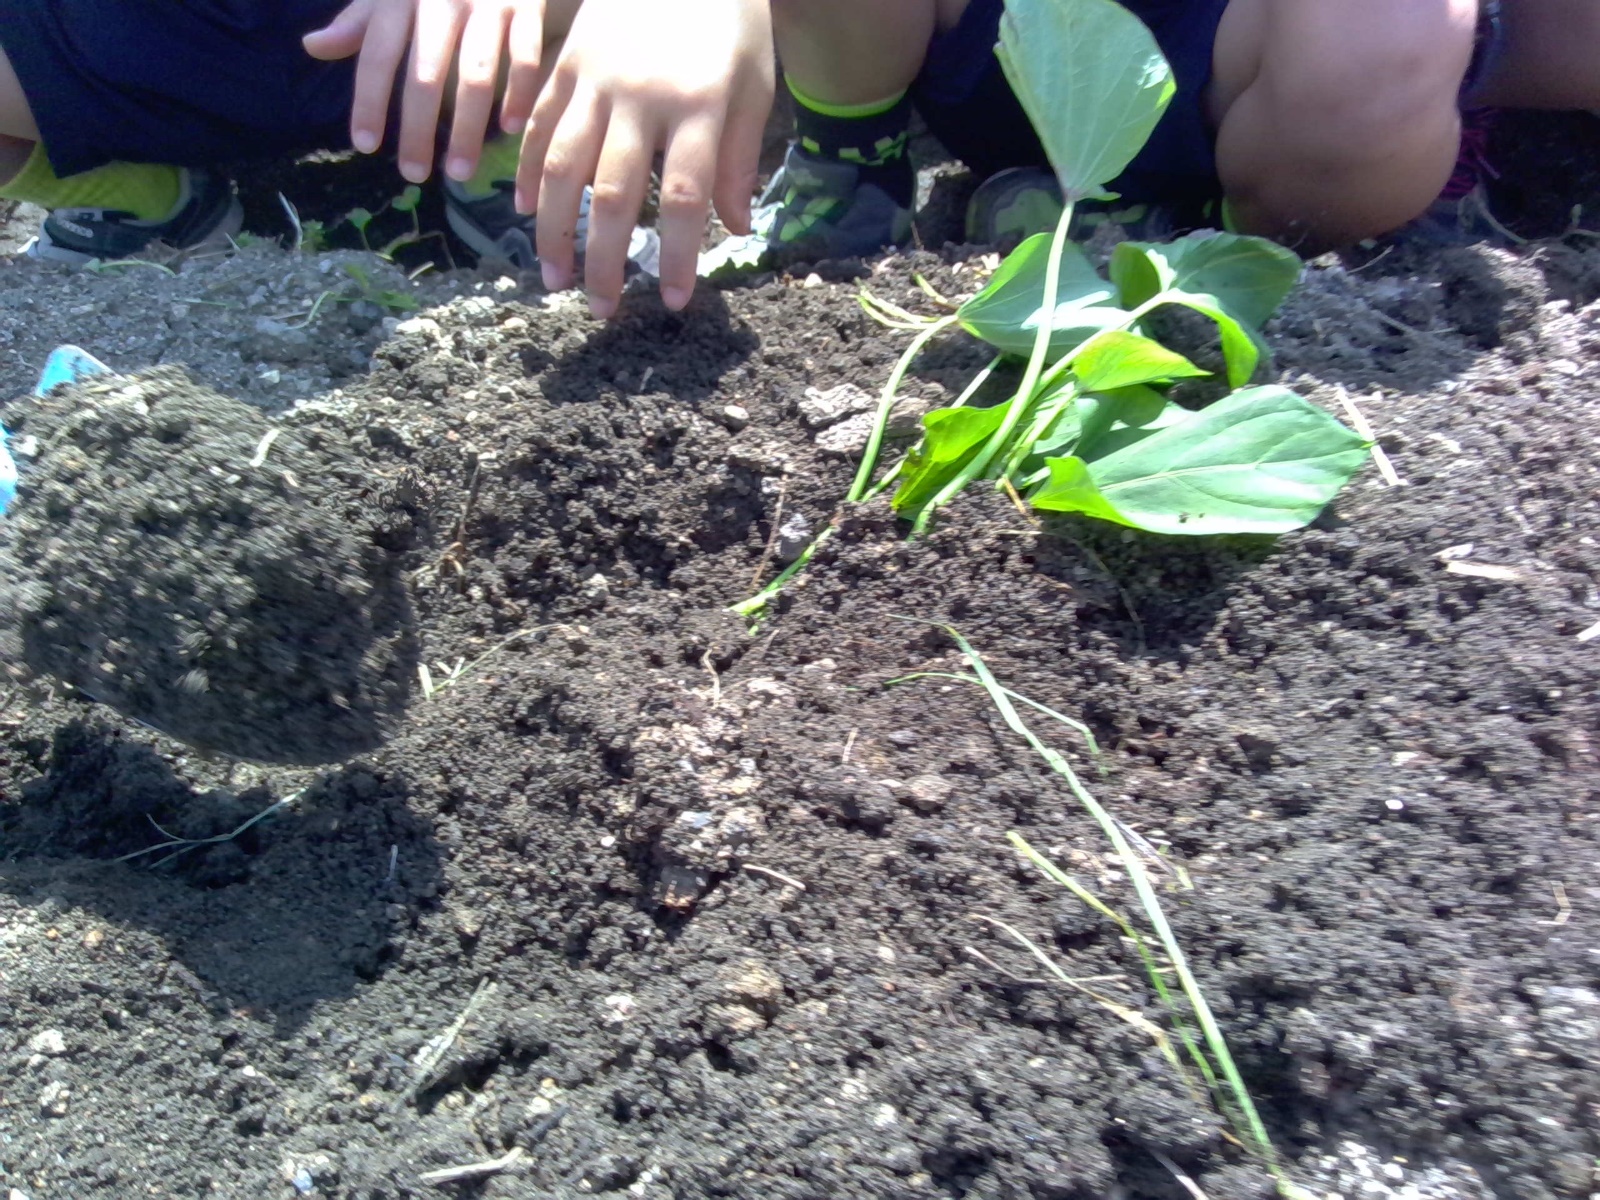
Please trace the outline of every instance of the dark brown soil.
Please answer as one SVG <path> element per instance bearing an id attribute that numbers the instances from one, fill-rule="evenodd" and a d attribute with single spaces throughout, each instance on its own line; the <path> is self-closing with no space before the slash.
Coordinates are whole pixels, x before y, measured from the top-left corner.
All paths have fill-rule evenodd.
<path id="1" fill-rule="evenodd" d="M 938 620 L 960 627 L 1008 687 L 1087 723 L 1106 750 L 1096 764 L 1072 732 L 1037 719 L 1117 817 L 1163 853 L 1162 897 L 1293 1178 L 1319 1196 L 1582 1198 L 1594 1191 L 1600 1136 L 1600 975 L 1596 643 L 1576 636 L 1599 621 L 1600 251 L 1554 244 L 1512 253 L 1476 249 L 1313 269 L 1272 332 L 1284 376 L 1339 413 L 1352 398 L 1379 431 L 1404 487 L 1367 471 L 1312 529 L 1277 540 L 1183 541 L 1070 522 L 1039 529 L 996 494 L 967 496 L 924 541 L 909 542 L 882 502 L 840 511 L 854 456 L 807 390 L 878 389 L 905 341 L 862 316 L 852 283 L 781 281 L 701 296 L 681 318 L 641 295 L 602 330 L 569 301 L 474 295 L 399 326 L 360 383 L 289 413 L 282 433 L 352 466 L 325 485 L 353 512 L 375 481 L 416 481 L 404 538 L 349 525 L 378 570 L 404 574 L 432 694 L 413 687 L 404 723 L 371 752 L 321 771 L 210 760 L 63 687 L 35 682 L 7 698 L 0 776 L 0 1181 L 31 1198 L 329 1196 L 374 1200 L 446 1194 L 419 1175 L 523 1151 L 505 1172 L 451 1189 L 476 1197 L 1082 1200 L 1186 1195 L 1163 1158 L 1216 1200 L 1269 1196 L 1272 1182 L 1140 1030 L 1085 994 L 1059 986 L 984 917 L 1011 922 L 1102 995 L 1163 1020 L 1135 956 L 1116 929 L 1019 859 L 1004 836 L 1015 829 L 1118 911 L 1138 910 L 1109 845 L 1064 787 L 968 684 L 896 677 L 961 665 Z M 839 532 L 755 633 L 726 613 L 810 531 L 838 519 Z M 973 290 L 976 267 L 921 254 L 874 270 L 870 287 L 922 309 L 913 269 L 951 296 Z M 914 401 L 951 395 L 986 356 L 955 338 L 926 355 L 908 387 Z M 235 838 L 113 862 L 170 839 L 222 836 L 279 803 Z"/>
<path id="2" fill-rule="evenodd" d="M 23 397 L 0 414 L 23 446 L 30 482 L 6 517 L 7 538 L 0 554 L 0 606 L 11 626 L 0 653 L 197 748 L 264 761 L 317 764 L 340 761 L 379 745 L 418 679 L 409 600 L 392 551 L 414 542 L 423 486 L 408 476 L 375 480 L 349 452 L 306 429 L 284 437 L 255 408 L 197 387 L 174 367 L 135 377 L 104 376 L 39 400 Z"/>

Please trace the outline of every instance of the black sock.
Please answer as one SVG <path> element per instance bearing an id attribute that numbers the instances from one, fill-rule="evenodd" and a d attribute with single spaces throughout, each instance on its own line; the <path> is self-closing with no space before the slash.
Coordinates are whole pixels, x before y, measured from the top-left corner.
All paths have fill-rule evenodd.
<path id="1" fill-rule="evenodd" d="M 911 111 L 910 98 L 905 92 L 876 104 L 847 106 L 822 104 L 788 84 L 796 102 L 796 134 L 801 150 L 823 159 L 847 163 L 858 168 L 861 182 L 877 185 L 902 207 L 911 208 L 916 181 L 907 152 Z"/>

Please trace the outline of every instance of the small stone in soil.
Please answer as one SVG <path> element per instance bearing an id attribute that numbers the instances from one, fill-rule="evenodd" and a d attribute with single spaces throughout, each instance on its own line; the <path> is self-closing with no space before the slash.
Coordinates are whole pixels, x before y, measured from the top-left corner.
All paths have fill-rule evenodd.
<path id="1" fill-rule="evenodd" d="M 71 1091 L 68 1085 L 58 1079 L 46 1085 L 40 1094 L 38 1102 L 41 1115 L 58 1118 L 67 1116 L 70 1107 Z"/>
<path id="2" fill-rule="evenodd" d="M 64 1034 L 59 1029 L 47 1029 L 39 1032 L 29 1039 L 27 1047 L 31 1053 L 55 1057 L 65 1053 L 66 1048 Z"/>
<path id="3" fill-rule="evenodd" d="M 796 512 L 786 517 L 779 528 L 775 553 L 778 561 L 784 565 L 789 565 L 797 560 L 810 542 L 813 536 L 811 523 L 804 514 Z"/>

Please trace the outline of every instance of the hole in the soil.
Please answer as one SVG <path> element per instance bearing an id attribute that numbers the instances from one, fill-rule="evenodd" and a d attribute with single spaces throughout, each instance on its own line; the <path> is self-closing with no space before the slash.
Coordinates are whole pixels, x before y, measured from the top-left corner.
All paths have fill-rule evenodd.
<path id="1" fill-rule="evenodd" d="M 722 1072 L 732 1072 L 735 1068 L 734 1059 L 728 1048 L 718 1043 L 708 1041 L 704 1046 L 704 1051 L 709 1064 L 716 1070 Z"/>
<path id="2" fill-rule="evenodd" d="M 633 756 L 630 747 L 605 747 L 601 753 L 601 765 L 610 775 L 619 780 L 631 780 L 633 773 Z"/>
<path id="3" fill-rule="evenodd" d="M 966 1196 L 975 1184 L 989 1174 L 991 1166 L 991 1156 L 985 1153 L 956 1151 L 952 1148 L 946 1148 L 924 1155 L 924 1166 L 934 1184 L 948 1189 L 951 1195 L 958 1198 Z"/>
<path id="4" fill-rule="evenodd" d="M 374 982 L 381 977 L 388 964 L 396 957 L 397 951 L 393 944 L 387 941 L 378 947 L 370 960 L 354 962 L 352 966 L 353 973 L 364 982 Z"/>
<path id="5" fill-rule="evenodd" d="M 1529 733 L 1529 740 L 1540 752 L 1557 761 L 1563 766 L 1569 766 L 1569 747 L 1560 734 L 1555 732 L 1537 730 Z"/>
<path id="6" fill-rule="evenodd" d="M 481 1092 L 503 1067 L 524 1068 L 538 1056 L 524 1051 L 508 1058 L 506 1043 L 502 1043 L 498 1051 L 491 1050 L 458 1063 L 443 1076 L 419 1093 L 416 1101 L 419 1113 L 428 1114 L 454 1092 L 463 1091 L 474 1094 Z"/>

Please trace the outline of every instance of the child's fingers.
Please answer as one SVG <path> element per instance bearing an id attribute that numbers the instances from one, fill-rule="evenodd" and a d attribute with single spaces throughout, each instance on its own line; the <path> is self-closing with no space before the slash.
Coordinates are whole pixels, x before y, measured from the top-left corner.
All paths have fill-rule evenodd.
<path id="1" fill-rule="evenodd" d="M 410 40 L 413 11 L 411 4 L 374 5 L 366 26 L 355 73 L 351 120 L 352 143 L 361 152 L 370 153 L 376 150 L 383 140 L 393 82 Z"/>
<path id="2" fill-rule="evenodd" d="M 688 304 L 695 285 L 699 252 L 705 236 L 713 183 L 717 173 L 718 146 L 722 139 L 723 117 L 719 112 L 698 111 L 683 120 L 671 133 L 664 160 L 659 206 L 660 258 L 660 288 L 663 301 L 669 309 L 680 310 Z"/>
<path id="3" fill-rule="evenodd" d="M 317 59 L 331 61 L 350 57 L 359 51 L 374 8 L 374 0 L 352 0 L 328 25 L 304 35 L 303 42 L 308 54 Z"/>
<path id="4" fill-rule="evenodd" d="M 585 264 L 585 286 L 593 314 L 608 319 L 615 311 L 624 285 L 628 250 L 648 185 L 655 138 L 653 125 L 644 114 L 636 110 L 625 113 L 613 111 L 595 173 L 590 205 Z"/>
<path id="5" fill-rule="evenodd" d="M 770 102 L 766 106 L 735 103 L 726 119 L 718 152 L 713 197 L 716 210 L 723 224 L 734 234 L 743 235 L 750 231 L 751 207 L 759 170 L 759 159 Z"/>
<path id="6" fill-rule="evenodd" d="M 443 94 L 466 15 L 458 0 L 420 0 L 417 9 L 411 56 L 401 103 L 401 125 L 398 149 L 400 173 L 411 183 L 422 183 L 432 171 L 433 152 Z"/>
<path id="7" fill-rule="evenodd" d="M 494 103 L 500 56 L 510 14 L 505 4 L 475 7 L 462 30 L 457 58 L 458 80 L 446 169 L 451 178 L 463 181 L 470 178 L 476 168 Z"/>
<path id="8" fill-rule="evenodd" d="M 520 133 L 526 126 L 538 97 L 544 42 L 544 0 L 523 0 L 514 7 L 507 38 L 507 50 L 509 65 L 506 88 L 501 105 L 501 127 L 507 133 Z"/>
<path id="9" fill-rule="evenodd" d="M 521 151 L 514 199 L 516 211 L 525 215 L 535 213 L 539 203 L 544 162 L 556 130 L 575 92 L 577 73 L 564 63 L 559 62 L 548 84 L 538 98 L 525 133 Z"/>
<path id="10" fill-rule="evenodd" d="M 598 97 L 585 89 L 566 106 L 543 158 L 537 203 L 536 242 L 546 288 L 553 291 L 569 287 L 574 277 L 576 230 L 583 189 L 593 177 L 606 129 L 608 113 Z"/>

